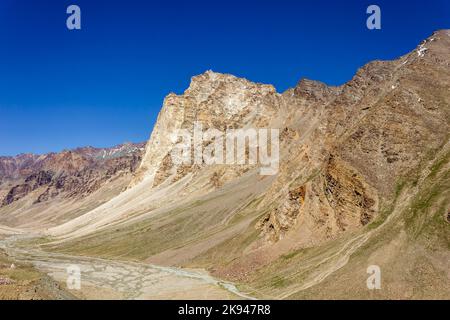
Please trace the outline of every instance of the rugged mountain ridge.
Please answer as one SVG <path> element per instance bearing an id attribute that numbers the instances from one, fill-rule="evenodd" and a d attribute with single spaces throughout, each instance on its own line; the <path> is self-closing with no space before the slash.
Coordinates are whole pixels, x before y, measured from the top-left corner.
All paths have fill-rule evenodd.
<path id="1" fill-rule="evenodd" d="M 145 144 L 128 143 L 109 148 L 101 148 L 87 147 L 70 150 L 65 150 L 59 153 L 51 153 L 42 155 L 24 154 L 13 157 L 0 157 L 0 207 L 6 207 L 18 201 L 26 198 L 32 205 L 50 201 L 55 198 L 76 199 L 85 198 L 106 184 L 123 176 L 130 176 L 135 171 L 141 160 Z"/>
<path id="2" fill-rule="evenodd" d="M 157 184 L 174 174 L 178 180 L 191 171 L 193 166 L 177 166 L 171 163 L 171 157 L 170 153 L 177 141 L 174 135 L 180 129 L 186 129 L 193 132 L 194 121 L 200 122 L 205 130 L 212 128 L 223 131 L 229 128 L 240 128 L 246 125 L 254 125 L 263 126 L 268 124 L 270 119 L 277 111 L 279 95 L 273 86 L 253 83 L 247 80 L 227 74 L 220 74 L 209 70 L 203 74 L 192 78 L 189 88 L 181 95 L 170 94 L 166 97 L 141 163 L 133 181 L 133 185 L 145 179 L 156 180 Z"/>
<path id="3" fill-rule="evenodd" d="M 20 154 L 16 156 L 0 156 L 0 179 L 7 179 L 24 178 L 31 172 L 51 168 L 58 170 L 65 169 L 61 167 L 65 165 L 64 161 L 73 154 L 82 157 L 87 161 L 107 160 L 121 157 L 131 155 L 140 151 L 145 147 L 145 143 L 126 143 L 109 148 L 82 147 L 71 150 L 65 150 L 59 153 L 53 152 L 41 155 L 33 154 Z M 73 168 L 74 170 L 78 170 L 78 168 Z"/>

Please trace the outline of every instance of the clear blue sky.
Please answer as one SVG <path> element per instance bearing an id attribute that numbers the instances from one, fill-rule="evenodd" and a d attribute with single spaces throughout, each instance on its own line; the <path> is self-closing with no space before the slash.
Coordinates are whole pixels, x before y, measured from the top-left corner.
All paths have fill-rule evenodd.
<path id="1" fill-rule="evenodd" d="M 303 77 L 324 81 L 329 84 L 341 84 L 351 79 L 357 68 L 374 59 L 392 59 L 408 52 L 435 30 L 450 27 L 450 0 L 404 1 L 344 1 L 222 0 L 199 1 L 89 0 L 0 0 L 0 156 L 31 152 L 41 153 L 88 145 L 99 146 L 110 146 L 126 141 L 144 141 L 148 139 L 164 97 L 170 92 L 181 93 L 188 87 L 191 77 L 210 69 L 242 76 L 254 81 L 274 84 L 279 91 L 292 87 Z M 369 4 L 378 4 L 382 11 L 382 31 L 369 31 L 366 27 L 366 9 Z M 80 5 L 82 13 L 82 31 L 69 31 L 66 27 L 66 7 L 71 4 Z"/>

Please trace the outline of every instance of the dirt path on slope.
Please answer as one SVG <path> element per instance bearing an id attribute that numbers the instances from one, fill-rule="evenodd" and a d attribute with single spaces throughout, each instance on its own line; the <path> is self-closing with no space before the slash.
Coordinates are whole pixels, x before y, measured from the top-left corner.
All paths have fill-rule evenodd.
<path id="1" fill-rule="evenodd" d="M 300 286 L 285 293 L 277 298 L 281 299 L 285 299 L 299 291 L 302 291 L 319 284 L 329 276 L 343 267 L 349 262 L 351 256 L 370 239 L 373 233 L 380 232 L 383 228 L 391 223 L 391 221 L 398 217 L 405 208 L 407 204 L 412 201 L 412 194 L 406 194 L 400 203 L 397 203 L 392 212 L 378 228 L 355 237 L 343 245 L 341 249 L 327 257 L 314 264 L 314 269 L 318 270 Z"/>
<path id="2" fill-rule="evenodd" d="M 17 242 L 34 236 L 26 235 L 14 235 L 0 241 L 0 248 L 13 258 L 19 261 L 33 264 L 37 269 L 44 272 L 65 286 L 69 275 L 67 271 L 68 267 L 80 268 L 80 290 L 70 290 L 74 295 L 83 299 L 225 299 L 253 299 L 242 293 L 231 283 L 215 279 L 203 271 L 191 270 L 169 267 L 163 267 L 141 263 L 117 261 L 88 257 L 82 257 L 42 251 L 36 248 L 28 248 L 19 246 Z"/>

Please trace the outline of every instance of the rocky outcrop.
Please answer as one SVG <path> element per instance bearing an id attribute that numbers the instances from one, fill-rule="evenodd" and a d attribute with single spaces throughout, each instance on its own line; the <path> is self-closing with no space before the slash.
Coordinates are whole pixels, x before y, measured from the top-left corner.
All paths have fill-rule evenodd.
<path id="1" fill-rule="evenodd" d="M 38 173 L 32 174 L 25 179 L 24 183 L 14 186 L 8 193 L 2 202 L 2 206 L 10 205 L 11 203 L 24 197 L 31 192 L 37 189 L 50 183 L 53 177 L 53 173 L 49 171 L 39 171 Z"/>
<path id="2" fill-rule="evenodd" d="M 345 231 L 351 228 L 367 225 L 374 217 L 378 210 L 377 204 L 378 198 L 376 191 L 367 184 L 361 174 L 354 170 L 344 163 L 337 160 L 331 156 L 323 175 L 324 183 L 324 192 L 329 204 L 335 215 L 336 221 L 340 231 Z"/>
<path id="3" fill-rule="evenodd" d="M 265 215 L 262 220 L 260 220 L 256 226 L 257 229 L 261 231 L 267 241 L 273 243 L 281 239 L 296 223 L 298 217 L 304 204 L 306 195 L 306 186 L 301 186 L 296 188 L 292 189 L 287 192 L 286 198 L 282 201 L 280 206 L 276 207 L 273 211 Z"/>
<path id="4" fill-rule="evenodd" d="M 154 185 L 157 186 L 167 178 L 177 176 L 177 180 L 185 174 L 193 172 L 192 165 L 176 165 L 171 162 L 170 154 L 178 140 L 176 134 L 179 129 L 186 129 L 192 133 L 195 122 L 201 122 L 203 131 L 212 128 L 223 131 L 229 128 L 244 128 L 248 126 L 267 127 L 271 119 L 278 109 L 281 101 L 280 96 L 273 86 L 254 83 L 247 80 L 230 75 L 208 71 L 203 74 L 192 78 L 190 86 L 182 95 L 169 94 L 166 98 L 150 138 L 141 164 L 135 176 L 132 186 L 145 179 L 155 181 Z M 200 163 L 195 163 L 196 167 L 202 167 Z"/>

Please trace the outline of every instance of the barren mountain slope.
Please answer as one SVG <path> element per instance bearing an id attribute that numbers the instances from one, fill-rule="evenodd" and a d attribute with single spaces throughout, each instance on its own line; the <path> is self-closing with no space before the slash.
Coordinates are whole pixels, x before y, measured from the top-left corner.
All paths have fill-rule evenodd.
<path id="1" fill-rule="evenodd" d="M 140 163 L 144 144 L 134 144 L 129 143 L 110 148 L 98 148 L 88 147 L 42 155 L 21 155 L 14 157 L 0 157 L 0 223 L 18 227 L 31 227 L 42 228 L 46 226 L 55 225 L 71 219 L 80 214 L 91 210 L 100 204 L 112 198 L 123 190 L 129 182 L 132 174 Z"/>

